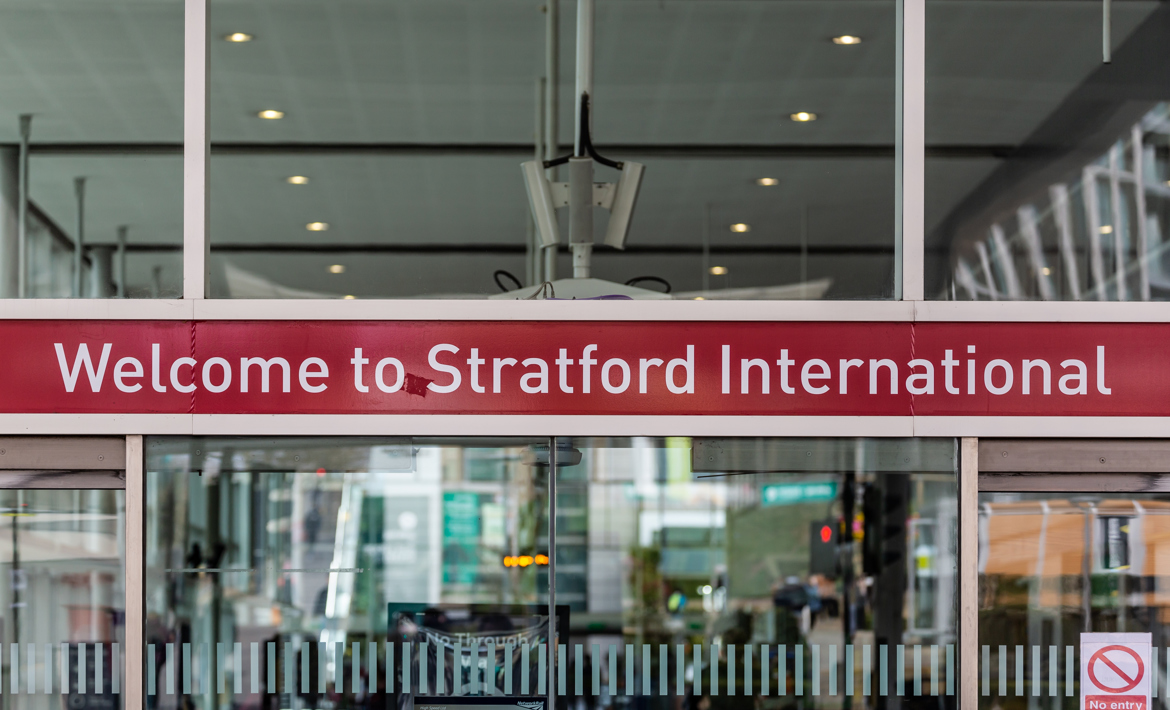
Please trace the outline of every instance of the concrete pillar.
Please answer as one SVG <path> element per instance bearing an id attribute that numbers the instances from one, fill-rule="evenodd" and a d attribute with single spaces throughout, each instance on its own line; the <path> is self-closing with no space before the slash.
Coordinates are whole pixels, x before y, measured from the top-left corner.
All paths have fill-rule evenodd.
<path id="1" fill-rule="evenodd" d="M 18 224 L 19 189 L 19 149 L 15 147 L 0 148 L 0 298 L 18 298 L 19 280 L 19 247 Z"/>
<path id="2" fill-rule="evenodd" d="M 113 298 L 116 294 L 116 288 L 113 277 L 114 247 L 110 246 L 93 246 L 88 251 L 91 262 L 91 268 L 89 274 L 89 281 L 88 298 Z"/>

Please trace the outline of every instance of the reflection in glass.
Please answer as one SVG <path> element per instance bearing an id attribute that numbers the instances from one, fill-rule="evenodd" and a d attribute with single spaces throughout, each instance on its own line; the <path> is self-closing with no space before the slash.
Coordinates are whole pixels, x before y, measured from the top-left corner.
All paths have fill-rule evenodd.
<path id="1" fill-rule="evenodd" d="M 183 9 L 181 3 L 153 3 L 136 0 L 93 0 L 49 3 L 0 0 L 1 63 L 6 68 L 0 102 L 0 297 L 57 298 L 172 297 L 181 296 L 183 40 Z M 26 227 L 20 228 L 22 183 L 28 186 Z M 19 145 L 28 140 L 27 172 Z"/>
<path id="2" fill-rule="evenodd" d="M 149 707 L 415 707 L 485 703 L 490 696 L 542 710 L 551 692 L 559 709 L 650 707 L 662 709 L 955 707 L 957 670 L 955 444 L 950 440 L 879 440 L 691 439 L 557 439 L 556 546 L 548 548 L 549 439 L 149 439 L 147 445 L 147 699 Z M 549 645 L 547 571 L 555 565 L 557 636 Z"/>
<path id="3" fill-rule="evenodd" d="M 532 661 L 531 693 L 536 694 L 537 657 L 547 646 L 547 463 L 547 440 L 410 441 L 324 440 L 151 440 L 147 459 L 147 700 L 150 707 L 194 706 L 279 707 L 408 707 L 414 698 L 434 693 L 441 678 L 445 695 L 490 686 L 487 650 L 495 646 L 501 660 L 507 640 Z M 521 694 L 520 660 L 513 665 L 495 664 L 500 672 L 516 670 L 516 694 Z"/>
<path id="4" fill-rule="evenodd" d="M 49 710 L 62 707 L 118 708 L 122 706 L 125 623 L 124 491 L 118 490 L 24 490 L 0 489 L 0 636 L 3 640 L 0 655 L 3 674 L 0 680 L 7 706 L 22 710 Z"/>
<path id="5" fill-rule="evenodd" d="M 500 269 L 524 278 L 525 244 L 507 239 L 525 233 L 528 209 L 516 157 L 440 156 L 425 158 L 385 155 L 360 158 L 313 155 L 280 158 L 217 154 L 212 157 L 213 243 L 211 289 L 216 298 L 356 297 L 361 298 L 482 298 L 498 295 L 515 283 L 492 275 Z M 624 251 L 598 248 L 592 260 L 597 277 L 621 283 L 653 274 L 667 283 L 643 281 L 639 287 L 664 291 L 668 285 L 674 298 L 888 298 L 895 251 L 892 235 L 894 163 L 892 157 L 879 155 L 826 162 L 810 159 L 765 159 L 754 157 L 688 159 L 629 153 L 628 157 L 651 165 L 641 190 L 631 238 Z M 416 175 L 428 171 L 462 176 L 474 186 L 473 194 L 458 197 L 467 209 L 440 210 Z M 680 198 L 680 194 L 717 194 L 723 191 L 744 193 L 729 204 Z M 788 175 L 783 186 L 759 186 L 754 182 L 760 174 Z M 285 178 L 302 172 L 313 175 L 307 185 L 290 185 Z M 327 232 L 310 232 L 305 226 L 323 218 L 330 226 Z M 561 276 L 572 273 L 567 250 L 558 261 Z M 270 205 L 272 210 L 256 211 L 256 204 Z M 748 231 L 731 230 L 742 223 Z"/>
<path id="6" fill-rule="evenodd" d="M 473 0 L 412 4 L 302 0 L 212 2 L 210 59 L 212 295 L 221 298 L 516 298 L 515 290 L 569 277 L 568 218 L 560 209 L 561 253 L 541 256 L 520 163 L 564 156 L 573 144 L 576 2 L 559 0 L 559 23 L 548 21 L 551 5 Z M 601 245 L 609 217 L 595 209 L 593 277 L 609 282 L 556 289 L 559 298 L 633 293 L 640 298 L 733 299 L 891 298 L 895 295 L 896 9 L 893 1 L 771 2 L 728 0 L 714 3 L 597 3 L 592 142 L 603 156 L 646 166 L 624 251 Z M 594 181 L 616 184 L 619 171 L 597 164 Z M 553 183 L 569 179 L 563 168 L 549 171 Z M 559 58 L 558 77 L 544 73 Z"/>
<path id="7" fill-rule="evenodd" d="M 1097 494 L 1093 493 L 980 493 L 979 583 L 980 707 L 1025 708 L 1036 702 L 1047 708 L 1079 708 L 1080 638 L 1081 632 L 1147 632 L 1152 634 L 1151 672 L 1155 674 L 1154 697 L 1166 697 L 1165 661 L 1170 632 L 1165 623 L 1170 600 L 1165 593 L 1164 566 L 1170 558 L 1170 496 L 1163 494 Z"/>
<path id="8" fill-rule="evenodd" d="M 956 707 L 954 690 L 957 596 L 956 491 L 952 440 L 623 439 L 573 439 L 582 463 L 562 470 L 558 483 L 558 546 L 557 599 L 571 607 L 571 642 L 587 652 L 571 656 L 572 672 L 597 673 L 589 648 L 613 649 L 618 658 L 601 668 L 602 685 L 614 684 L 617 694 L 655 695 L 656 708 L 683 701 L 691 708 L 809 707 Z"/>
<path id="9" fill-rule="evenodd" d="M 928 296 L 967 300 L 1166 300 L 1170 295 L 1165 237 L 1170 226 L 1169 93 L 1161 70 L 1167 59 L 1167 8 L 1158 2 L 1123 2 L 1111 7 L 1112 63 L 1102 64 L 1102 21 L 1100 9 L 1075 3 L 1057 4 L 1033 0 L 1011 4 L 932 0 L 928 3 L 927 68 L 927 163 Z"/>

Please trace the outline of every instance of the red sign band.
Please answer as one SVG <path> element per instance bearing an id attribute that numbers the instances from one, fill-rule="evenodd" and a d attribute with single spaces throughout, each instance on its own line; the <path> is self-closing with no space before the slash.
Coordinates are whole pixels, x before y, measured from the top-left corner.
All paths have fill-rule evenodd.
<path id="1" fill-rule="evenodd" d="M 0 411 L 11 413 L 325 413 L 681 415 L 813 415 L 902 416 L 921 415 L 1170 416 L 1170 324 L 626 322 L 573 322 L 1 321 Z"/>

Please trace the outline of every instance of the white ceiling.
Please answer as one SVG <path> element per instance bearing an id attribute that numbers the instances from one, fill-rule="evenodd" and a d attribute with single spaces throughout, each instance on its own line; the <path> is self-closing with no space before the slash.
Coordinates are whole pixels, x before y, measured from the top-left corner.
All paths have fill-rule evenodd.
<path id="1" fill-rule="evenodd" d="M 630 240 L 631 245 L 700 244 L 706 227 L 713 243 L 799 245 L 803 210 L 809 244 L 848 246 L 893 246 L 893 161 L 886 158 L 731 159 L 642 157 L 605 149 L 613 144 L 743 144 L 892 145 L 894 141 L 895 4 L 892 0 L 598 0 L 594 141 L 604 152 L 648 163 Z M 211 123 L 214 142 L 528 143 L 533 139 L 536 77 L 543 71 L 544 21 L 539 0 L 214 0 L 211 5 Z M 212 163 L 212 243 L 519 244 L 526 238 L 526 204 L 517 156 L 214 155 Z M 18 114 L 34 112 L 34 142 L 177 143 L 182 135 L 182 2 L 175 0 L 0 0 L 0 142 L 15 142 Z M 932 0 L 928 5 L 928 142 L 961 145 L 1019 144 L 1099 63 L 1100 3 L 1083 0 Z M 33 159 L 33 198 L 69 232 L 74 223 L 73 176 L 88 175 L 87 240 L 111 241 L 117 224 L 129 224 L 131 242 L 179 244 L 181 236 L 181 162 L 177 156 L 57 155 Z M 361 257 L 374 273 L 353 267 L 340 290 L 323 270 L 331 257 L 227 254 L 224 258 L 290 287 L 380 295 L 492 290 L 493 259 L 522 270 L 513 256 Z M 932 160 L 928 168 L 928 226 L 937 222 L 991 171 L 994 159 Z M 889 294 L 889 257 L 818 257 L 805 274 L 834 276 L 833 296 L 863 297 Z M 599 277 L 658 273 L 682 284 L 699 278 L 698 257 L 620 256 L 598 258 Z M 735 270 L 735 286 L 783 284 L 801 276 L 788 257 L 747 258 Z M 575 2 L 562 0 L 561 140 L 569 141 Z M 1114 2 L 1114 29 L 1118 43 L 1158 4 L 1154 1 Z M 179 278 L 173 255 L 141 254 L 132 259 L 132 279 L 144 284 L 154 263 L 163 265 L 167 280 Z M 256 41 L 235 45 L 220 38 L 233 30 L 253 33 Z M 828 38 L 846 33 L 864 37 L 860 46 L 835 46 Z M 815 111 L 820 120 L 800 125 L 787 118 L 798 110 Z M 255 118 L 264 107 L 287 112 L 280 122 Z M 756 176 L 777 176 L 782 184 L 764 189 L 751 183 Z M 725 226 L 739 220 L 753 225 L 749 234 L 730 234 Z M 297 187 L 282 182 L 290 174 L 310 175 L 310 185 Z M 307 232 L 308 221 L 330 222 L 328 233 Z"/>

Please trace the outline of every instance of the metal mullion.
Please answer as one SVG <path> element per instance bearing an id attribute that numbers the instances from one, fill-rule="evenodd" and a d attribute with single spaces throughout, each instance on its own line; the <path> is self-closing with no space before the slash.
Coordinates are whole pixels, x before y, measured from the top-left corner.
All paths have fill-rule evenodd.
<path id="1" fill-rule="evenodd" d="M 127 710 L 141 710 L 144 706 L 145 680 L 143 676 L 145 644 L 145 491 L 143 435 L 130 435 L 126 437 L 125 522 L 126 526 L 125 543 L 125 663 L 120 665 L 125 675 L 123 689 Z"/>
<path id="2" fill-rule="evenodd" d="M 556 515 L 557 437 L 549 437 L 548 484 L 548 561 L 547 568 L 548 606 L 548 676 L 546 690 L 546 708 L 556 708 L 557 682 L 557 653 L 559 642 L 556 609 Z"/>
<path id="3" fill-rule="evenodd" d="M 897 0 L 897 31 L 896 162 L 896 269 L 895 297 L 903 300 L 920 301 L 924 299 L 925 125 L 925 0 Z"/>
<path id="4" fill-rule="evenodd" d="M 184 52 L 184 128 L 183 207 L 183 286 L 185 299 L 202 299 L 208 297 L 209 283 L 208 187 L 209 164 L 208 47 L 208 0 L 185 0 Z"/>
<path id="5" fill-rule="evenodd" d="M 959 708 L 975 708 L 978 702 L 979 665 L 977 661 L 979 648 L 978 631 L 978 470 L 979 448 L 977 438 L 965 437 L 960 440 L 959 503 L 959 616 L 959 657 L 960 679 Z"/>

